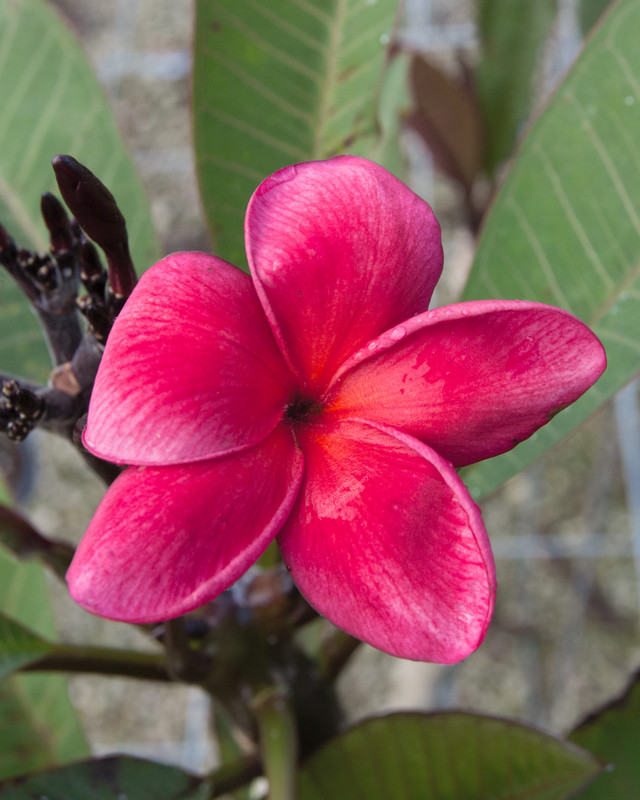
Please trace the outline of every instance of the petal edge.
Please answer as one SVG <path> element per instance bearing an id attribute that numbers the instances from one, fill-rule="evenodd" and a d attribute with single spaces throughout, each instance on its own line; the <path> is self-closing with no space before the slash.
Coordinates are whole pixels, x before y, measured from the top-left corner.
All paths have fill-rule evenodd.
<path id="1" fill-rule="evenodd" d="M 487 536 L 479 511 L 450 464 L 417 440 L 384 426 L 353 420 L 329 426 L 319 426 L 296 432 L 305 456 L 305 478 L 296 507 L 277 539 L 294 580 L 311 605 L 339 627 L 374 646 L 399 657 L 453 664 L 477 649 L 485 634 L 492 614 L 495 589 L 495 569 Z"/>
<path id="2" fill-rule="evenodd" d="M 249 447 L 264 438 L 279 422 L 288 398 L 295 388 L 295 380 L 286 367 L 269 328 L 248 276 L 228 263 L 203 253 L 178 253 L 166 257 L 145 272 L 117 319 L 108 340 L 91 397 L 84 443 L 97 456 L 118 463 L 156 466 L 205 460 Z"/>
<path id="3" fill-rule="evenodd" d="M 328 416 L 365 418 L 387 424 L 420 439 L 458 467 L 506 452 L 528 437 L 585 392 L 605 370 L 606 358 L 602 345 L 586 325 L 566 311 L 542 304 L 518 301 L 474 301 L 435 309 L 409 320 L 365 346 L 343 365 L 333 384 L 334 392 L 325 410 Z"/>
<path id="4" fill-rule="evenodd" d="M 426 310 L 443 265 L 439 225 L 428 204 L 387 171 L 369 160 L 352 156 L 340 156 L 329 160 L 295 165 L 276 172 L 259 186 L 249 203 L 245 225 L 247 255 L 255 285 L 282 351 L 307 391 L 322 391 L 341 363 L 367 341 L 410 316 Z"/>
<path id="5" fill-rule="evenodd" d="M 67 577 L 71 597 L 84 608 L 106 618 L 137 623 L 155 622 L 181 615 L 214 598 L 245 572 L 275 537 L 294 505 L 303 470 L 303 460 L 288 426 L 279 426 L 265 441 L 250 450 L 207 462 L 167 467 L 130 467 L 114 482 L 100 504 L 68 570 Z"/>

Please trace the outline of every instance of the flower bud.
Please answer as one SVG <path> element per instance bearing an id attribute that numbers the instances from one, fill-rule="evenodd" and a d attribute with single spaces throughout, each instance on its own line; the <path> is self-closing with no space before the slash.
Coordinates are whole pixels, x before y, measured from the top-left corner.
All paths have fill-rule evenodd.
<path id="1" fill-rule="evenodd" d="M 127 298 L 136 284 L 136 276 L 129 250 L 125 221 L 112 194 L 92 172 L 69 155 L 58 155 L 51 161 L 62 197 L 85 233 L 103 249 L 107 258 L 110 289 L 117 298 Z"/>
<path id="2" fill-rule="evenodd" d="M 41 195 L 41 213 L 50 235 L 51 250 L 55 254 L 68 251 L 72 248 L 73 242 L 68 216 L 63 206 L 55 196 L 48 192 Z"/>

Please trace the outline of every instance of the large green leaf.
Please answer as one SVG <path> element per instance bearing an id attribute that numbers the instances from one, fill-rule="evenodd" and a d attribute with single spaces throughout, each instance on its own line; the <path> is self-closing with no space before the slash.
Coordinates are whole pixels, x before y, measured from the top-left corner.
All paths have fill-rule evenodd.
<path id="1" fill-rule="evenodd" d="M 588 718 L 571 734 L 570 739 L 602 759 L 611 763 L 613 768 L 600 775 L 580 796 L 580 800 L 625 800 L 640 797 L 640 761 L 638 757 L 640 750 L 640 679 L 637 675 L 626 693 L 621 697 Z"/>
<path id="2" fill-rule="evenodd" d="M 301 767 L 298 800 L 325 800 L 330 797 L 351 800 L 458 800 L 462 798 L 481 798 L 485 800 L 561 800 L 588 782 L 600 772 L 601 766 L 592 756 L 572 745 L 534 729 L 509 721 L 457 712 L 431 714 L 401 713 L 364 722 L 321 748 Z"/>
<path id="3" fill-rule="evenodd" d="M 53 649 L 51 644 L 20 624 L 0 613 L 0 680 L 15 670 L 21 667 L 38 660 Z"/>
<path id="4" fill-rule="evenodd" d="M 267 3 L 254 0 L 197 0 L 194 60 L 194 136 L 197 168 L 205 213 L 218 255 L 246 267 L 243 243 L 243 221 L 248 200 L 258 184 L 272 172 L 291 163 L 327 157 L 347 150 L 362 153 L 372 145 L 375 129 L 374 104 L 398 0 L 271 0 Z"/>
<path id="5" fill-rule="evenodd" d="M 130 800 L 207 800 L 212 796 L 206 783 L 197 777 L 176 768 L 125 756 L 118 756 L 92 760 L 53 771 L 0 785 L 0 797 L 9 800 L 32 800 L 45 797 L 49 800 L 121 800 L 126 797 Z"/>
<path id="6" fill-rule="evenodd" d="M 174 767 L 127 756 L 111 756 L 81 762 L 65 767 L 0 783 L 0 798 L 6 800 L 111 800 L 213 800 L 248 784 L 261 773 L 257 758 L 246 756 L 224 765 L 203 779 Z"/>
<path id="7" fill-rule="evenodd" d="M 0 685 L 0 778 L 62 763 L 85 756 L 88 752 L 85 740 L 68 698 L 66 679 L 58 675 L 33 674 L 6 678 Z M 53 637 L 55 633 L 43 568 L 34 563 L 18 563 L 10 559 L 0 550 L 0 609 L 42 637 Z"/>
<path id="8" fill-rule="evenodd" d="M 581 0 L 579 10 L 579 19 L 582 32 L 586 35 L 597 22 L 612 0 Z"/>
<path id="9" fill-rule="evenodd" d="M 388 63 L 384 73 L 377 110 L 379 125 L 379 133 L 374 144 L 366 155 L 402 180 L 407 181 L 407 163 L 400 141 L 403 128 L 412 106 L 412 100 L 409 87 L 410 56 L 406 53 L 399 52 L 394 54 Z"/>
<path id="10" fill-rule="evenodd" d="M 476 87 L 484 124 L 485 166 L 491 175 L 498 165 L 510 155 L 520 129 L 529 117 L 533 87 L 533 75 L 540 51 L 553 22 L 556 10 L 556 0 L 537 0 L 523 3 L 519 0 L 478 0 L 478 24 L 481 42 L 481 56 L 476 69 Z"/>
<path id="11" fill-rule="evenodd" d="M 127 220 L 133 257 L 139 271 L 151 264 L 158 253 L 150 216 L 149 204 L 118 132 L 106 98 L 80 45 L 58 14 L 44 0 L 11 0 L 0 5 L 0 220 L 20 245 L 44 251 L 48 248 L 44 224 L 39 221 L 39 199 L 43 192 L 57 190 L 49 160 L 58 153 L 69 153 L 88 166 L 113 192 Z M 0 367 L 5 370 L 41 379 L 49 373 L 49 361 L 36 321 L 24 299 L 4 273 L 0 270 Z"/>
<path id="12" fill-rule="evenodd" d="M 602 379 L 578 402 L 512 452 L 466 470 L 465 479 L 475 496 L 491 491 L 558 441 L 634 376 L 640 367 L 640 46 L 640 4 L 635 0 L 623 0 L 615 4 L 527 137 L 486 222 L 464 299 L 491 298 L 516 298 L 552 303 L 570 311 L 590 325 L 600 337 L 608 353 L 608 368 Z"/>
<path id="13" fill-rule="evenodd" d="M 35 675 L 13 676 L 0 683 L 0 780 L 34 770 L 41 769 L 68 762 L 87 755 L 88 748 L 69 703 L 65 680 L 62 676 Z"/>

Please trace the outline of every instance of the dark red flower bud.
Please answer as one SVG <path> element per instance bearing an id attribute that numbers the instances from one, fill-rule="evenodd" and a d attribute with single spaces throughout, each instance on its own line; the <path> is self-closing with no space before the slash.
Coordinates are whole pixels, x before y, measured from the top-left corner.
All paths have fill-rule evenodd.
<path id="1" fill-rule="evenodd" d="M 72 248 L 73 243 L 73 239 L 70 228 L 70 224 L 68 216 L 63 206 L 55 196 L 47 192 L 42 195 L 41 200 L 41 213 L 50 235 L 51 250 L 55 254 L 68 251 Z"/>
<path id="2" fill-rule="evenodd" d="M 60 191 L 65 202 L 84 232 L 103 249 L 107 258 L 110 289 L 115 296 L 121 298 L 128 297 L 136 283 L 136 276 L 129 250 L 125 221 L 112 194 L 89 169 L 68 155 L 59 155 L 54 157 L 52 163 Z"/>
<path id="3" fill-rule="evenodd" d="M 6 266 L 15 259 L 17 249 L 14 241 L 4 227 L 0 223 L 0 262 Z"/>
<path id="4" fill-rule="evenodd" d="M 81 269 L 81 278 L 83 282 L 92 281 L 106 274 L 97 250 L 93 244 L 89 241 L 83 241 L 78 252 L 78 257 Z"/>

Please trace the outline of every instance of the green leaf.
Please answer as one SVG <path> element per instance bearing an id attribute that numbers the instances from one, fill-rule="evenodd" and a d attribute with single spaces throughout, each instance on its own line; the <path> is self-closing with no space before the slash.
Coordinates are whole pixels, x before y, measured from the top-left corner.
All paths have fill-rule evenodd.
<path id="1" fill-rule="evenodd" d="M 52 651 L 53 647 L 51 644 L 32 632 L 28 629 L 0 613 L 0 680 L 13 671 L 21 667 L 34 662 L 44 655 Z"/>
<path id="2" fill-rule="evenodd" d="M 476 85 L 485 127 L 485 165 L 490 175 L 511 153 L 520 128 L 529 118 L 533 86 L 532 79 L 539 52 L 554 19 L 556 8 L 556 0 L 538 0 L 524 3 L 519 0 L 479 0 L 478 23 L 481 41 L 481 58 L 476 71 Z"/>
<path id="3" fill-rule="evenodd" d="M 486 222 L 464 298 L 514 298 L 539 301 L 560 306 L 584 320 L 602 340 L 608 355 L 608 370 L 592 390 L 515 450 L 466 470 L 463 478 L 475 496 L 490 492 L 556 443 L 632 378 L 640 366 L 639 316 L 640 286 L 640 90 L 640 5 L 634 0 L 622 0 L 609 13 L 527 137 Z"/>
<path id="4" fill-rule="evenodd" d="M 481 798 L 487 800 L 561 800 L 591 780 L 602 769 L 593 757 L 573 745 L 529 727 L 510 721 L 458 712 L 429 714 L 401 713 L 366 721 L 325 745 L 301 767 L 298 800 L 325 800 L 333 797 L 348 800 L 459 800 L 463 798 Z"/>
<path id="5" fill-rule="evenodd" d="M 261 772 L 256 758 L 247 756 L 224 765 L 204 779 L 176 768 L 128 756 L 111 756 L 106 758 L 93 759 L 61 768 L 0 783 L 0 799 L 5 800 L 99 800 L 204 800 L 213 800 L 246 785 Z"/>
<path id="6" fill-rule="evenodd" d="M 0 611 L 15 620 L 29 628 L 36 634 L 44 638 L 55 636 L 55 629 L 43 570 L 37 563 L 17 562 L 7 555 L 4 550 L 0 549 Z"/>
<path id="7" fill-rule="evenodd" d="M 409 72 L 411 59 L 408 53 L 396 52 L 390 60 L 384 73 L 377 111 L 379 122 L 379 134 L 371 149 L 366 153 L 367 157 L 378 163 L 400 179 L 406 182 L 407 176 L 407 166 L 400 139 L 405 120 L 411 110 L 412 100 L 409 88 Z"/>
<path id="8" fill-rule="evenodd" d="M 243 221 L 248 200 L 259 183 L 271 173 L 289 164 L 327 157 L 344 151 L 365 153 L 373 143 L 376 128 L 374 106 L 398 0 L 271 0 L 267 3 L 250 0 L 196 0 L 196 11 L 193 88 L 194 106 L 194 138 L 197 169 L 205 214 L 218 255 L 246 268 L 243 240 Z"/>
<path id="9" fill-rule="evenodd" d="M 0 784 L 0 797 L 9 800 L 86 800 L 170 800 L 206 800 L 211 797 L 207 784 L 197 777 L 176 768 L 127 756 L 113 756 L 88 761 L 18 780 Z"/>
<path id="10" fill-rule="evenodd" d="M 584 35 L 588 34 L 591 29 L 597 22 L 611 2 L 611 0 L 581 0 L 580 4 L 579 13 L 580 27 Z"/>
<path id="11" fill-rule="evenodd" d="M 48 3 L 38 0 L 0 3 L 0 220 L 20 246 L 29 246 L 43 252 L 48 248 L 45 225 L 39 221 L 39 200 L 44 191 L 57 192 L 50 160 L 58 153 L 68 153 L 87 165 L 113 192 L 127 222 L 133 257 L 139 271 L 150 265 L 156 258 L 158 250 L 150 215 L 149 204 L 118 132 L 106 98 L 81 47 L 68 27 Z M 37 323 L 26 301 L 4 272 L 0 270 L 0 365 L 5 371 L 42 380 L 49 374 L 50 363 Z"/>
<path id="12" fill-rule="evenodd" d="M 10 676 L 0 684 L 0 780 L 34 770 L 46 768 L 71 761 L 88 754 L 88 748 L 68 700 L 66 680 L 60 676 L 38 675 Z"/>
<path id="13" fill-rule="evenodd" d="M 640 751 L 640 678 L 637 674 L 625 694 L 591 716 L 576 728 L 569 737 L 572 741 L 613 765 L 613 770 L 608 770 L 598 777 L 589 788 L 579 795 L 580 800 L 610 800 L 614 798 L 622 800 L 640 797 L 640 761 L 637 756 Z"/>
<path id="14" fill-rule="evenodd" d="M 11 677 L 0 683 L 0 779 L 31 770 L 48 767 L 83 757 L 89 753 L 83 734 L 68 698 L 66 678 L 56 675 L 32 674 Z M 36 563 L 17 563 L 0 551 L 0 609 L 39 636 L 53 638 L 55 634 L 44 572 Z"/>

